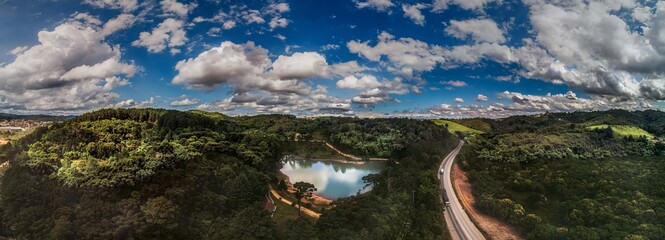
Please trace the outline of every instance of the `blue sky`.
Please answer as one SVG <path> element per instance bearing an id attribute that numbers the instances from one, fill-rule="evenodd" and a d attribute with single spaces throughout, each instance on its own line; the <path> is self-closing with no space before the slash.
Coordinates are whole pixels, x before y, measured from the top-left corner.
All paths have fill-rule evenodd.
<path id="1" fill-rule="evenodd" d="M 286 113 L 300 115 L 396 116 L 429 117 L 500 117 L 549 111 L 585 111 L 615 108 L 634 109 L 661 108 L 665 93 L 665 4 L 654 1 L 625 1 L 537 0 L 511 1 L 479 0 L 474 1 L 452 0 L 404 1 L 392 0 L 269 1 L 169 0 L 140 1 L 134 0 L 38 0 L 32 1 L 0 0 L 0 100 L 0 111 L 15 113 L 75 114 L 107 107 L 151 107 L 216 111 L 232 114 Z"/>

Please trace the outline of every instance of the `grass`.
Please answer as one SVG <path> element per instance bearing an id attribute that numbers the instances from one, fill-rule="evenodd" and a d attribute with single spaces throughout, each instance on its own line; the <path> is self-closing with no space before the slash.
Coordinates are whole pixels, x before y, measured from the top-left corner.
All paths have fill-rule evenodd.
<path id="1" fill-rule="evenodd" d="M 286 226 L 289 221 L 298 219 L 298 210 L 295 208 L 282 202 L 274 198 L 277 209 L 273 216 L 273 220 L 276 222 L 279 239 L 285 239 L 286 233 Z M 316 220 L 305 214 L 302 214 L 302 218 L 306 219 L 313 222 Z"/>
<path id="2" fill-rule="evenodd" d="M 471 134 L 481 134 L 485 132 L 478 130 L 477 130 L 449 120 L 438 119 L 436 120 L 432 120 L 438 125 L 448 125 L 448 128 L 449 132 L 454 133 L 459 132 Z"/>
<path id="3" fill-rule="evenodd" d="M 488 132 L 492 131 L 492 128 L 490 124 L 481 119 L 473 118 L 475 119 L 460 119 L 450 120 L 452 121 L 468 127 L 477 130 L 484 132 Z"/>
<path id="4" fill-rule="evenodd" d="M 655 136 L 648 132 L 638 127 L 627 125 L 612 125 L 603 124 L 599 125 L 595 125 L 586 127 L 587 130 L 606 129 L 611 126 L 612 129 L 615 136 L 622 137 L 626 137 L 630 136 L 638 138 L 643 136 L 647 138 L 652 138 Z"/>

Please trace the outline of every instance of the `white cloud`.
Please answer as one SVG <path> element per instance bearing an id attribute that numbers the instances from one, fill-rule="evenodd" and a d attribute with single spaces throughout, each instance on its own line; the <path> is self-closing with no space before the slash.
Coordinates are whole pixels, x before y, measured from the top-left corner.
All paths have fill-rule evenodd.
<path id="1" fill-rule="evenodd" d="M 510 100 L 510 104 L 494 103 L 487 106 L 481 106 L 474 104 L 463 106 L 453 106 L 445 104 L 430 108 L 429 111 L 435 117 L 458 118 L 474 118 L 478 117 L 487 118 L 501 118 L 516 115 L 529 115 L 547 112 L 593 111 L 615 109 L 640 110 L 653 108 L 653 105 L 643 101 L 626 101 L 618 103 L 605 100 L 606 99 L 586 99 L 576 97 L 574 93 L 570 91 L 564 94 L 548 94 L 543 96 L 533 95 L 527 95 L 515 92 L 506 91 L 498 95 L 499 97 Z"/>
<path id="2" fill-rule="evenodd" d="M 371 8 L 381 12 L 387 11 L 392 7 L 396 5 L 390 0 L 368 0 L 366 1 L 354 0 L 355 4 L 356 2 L 356 7 L 361 9 L 364 8 Z"/>
<path id="3" fill-rule="evenodd" d="M 336 44 L 327 44 L 321 47 L 321 51 L 336 50 L 340 48 L 340 46 Z"/>
<path id="4" fill-rule="evenodd" d="M 139 39 L 132 42 L 132 46 L 139 46 L 146 47 L 149 52 L 156 53 L 161 52 L 168 47 L 172 50 L 184 45 L 188 39 L 184 30 L 184 22 L 181 20 L 177 20 L 173 18 L 167 18 L 150 32 L 140 32 Z"/>
<path id="5" fill-rule="evenodd" d="M 467 83 L 463 81 L 460 81 L 457 80 L 453 81 L 443 81 L 439 83 L 447 85 L 454 87 L 463 87 L 467 86 Z"/>
<path id="6" fill-rule="evenodd" d="M 273 14 L 279 14 L 283 13 L 288 12 L 290 11 L 290 7 L 288 3 L 281 2 L 283 3 L 273 3 L 269 5 L 266 9 L 266 12 Z"/>
<path id="7" fill-rule="evenodd" d="M 290 56 L 279 56 L 273 64 L 271 73 L 281 79 L 304 79 L 312 77 L 321 76 L 325 73 L 327 65 L 325 57 L 315 52 L 304 52 L 300 53 L 295 53 Z"/>
<path id="8" fill-rule="evenodd" d="M 280 40 L 283 41 L 285 41 L 287 39 L 286 36 L 285 36 L 281 34 L 276 34 L 275 37 Z"/>
<path id="9" fill-rule="evenodd" d="M 251 9 L 250 10 L 242 11 L 240 16 L 246 23 L 247 24 L 254 24 L 252 23 L 260 24 L 265 23 L 265 19 L 262 16 L 260 11 Z"/>
<path id="10" fill-rule="evenodd" d="M 464 100 L 461 98 L 456 98 L 453 100 L 457 103 L 464 103 Z"/>
<path id="11" fill-rule="evenodd" d="M 509 63 L 515 61 L 515 57 L 513 55 L 513 49 L 504 45 L 493 43 L 479 43 L 481 44 L 467 45 L 461 45 L 455 46 L 450 50 L 446 51 L 445 56 L 449 58 L 452 61 L 463 64 L 470 64 L 477 63 L 484 59 L 492 60 L 501 63 Z"/>
<path id="12" fill-rule="evenodd" d="M 446 27 L 445 32 L 459 39 L 466 39 L 468 35 L 477 43 L 483 42 L 494 43 L 502 43 L 506 41 L 506 39 L 503 32 L 498 26 L 492 19 L 484 18 L 480 18 L 478 19 L 472 19 L 460 21 L 455 20 L 451 20 L 448 27 Z"/>
<path id="13" fill-rule="evenodd" d="M 390 68 L 399 75 L 410 78 L 422 72 L 431 71 L 438 65 L 445 62 L 444 53 L 444 49 L 439 46 L 430 44 L 410 38 L 401 38 L 396 40 L 394 36 L 386 32 L 382 32 L 378 37 L 378 43 L 374 46 L 370 46 L 369 42 L 351 41 L 346 44 L 350 51 L 366 58 L 371 61 L 380 62 L 385 56 L 391 65 Z"/>
<path id="14" fill-rule="evenodd" d="M 646 23 L 648 27 L 642 32 L 632 30 L 621 15 L 616 15 L 615 11 L 636 7 L 636 3 L 613 2 L 600 2 L 569 4 L 534 0 L 526 2 L 530 10 L 530 20 L 535 36 L 535 41 L 526 39 L 523 47 L 510 49 L 513 56 L 507 55 L 508 51 L 495 52 L 495 57 L 489 59 L 501 62 L 517 62 L 520 66 L 519 74 L 524 77 L 539 79 L 557 84 L 565 84 L 572 88 L 581 90 L 590 95 L 615 100 L 625 100 L 658 97 L 659 85 L 654 85 L 650 82 L 640 83 L 643 79 L 664 79 L 665 71 L 661 66 L 665 65 L 665 51 L 659 50 L 661 45 L 665 47 L 665 41 L 659 41 L 661 27 L 654 27 L 663 22 L 658 20 L 658 12 Z M 470 58 L 466 61 L 475 61 L 479 58 Z M 458 58 L 463 59 L 464 54 L 459 54 Z M 477 56 L 477 52 L 469 55 Z"/>
<path id="15" fill-rule="evenodd" d="M 128 85 L 128 81 L 119 77 L 124 76 L 131 77 L 136 73 L 137 67 L 132 64 L 122 62 L 120 49 L 104 42 L 104 36 L 101 32 L 100 21 L 85 14 L 78 14 L 51 30 L 43 30 L 38 33 L 38 44 L 17 52 L 15 60 L 7 65 L 0 67 L 0 78 L 4 82 L 0 87 L 0 94 L 2 98 L 0 108 L 9 108 L 19 111 L 34 111 L 71 112 L 88 110 L 106 106 L 113 103 L 119 95 L 111 91 L 117 88 Z"/>
<path id="16" fill-rule="evenodd" d="M 404 17 L 408 17 L 418 25 L 424 26 L 425 22 L 425 17 L 422 13 L 421 10 L 429 6 L 419 3 L 417 4 L 412 5 L 404 4 L 402 5 L 402 9 L 404 12 Z"/>
<path id="17" fill-rule="evenodd" d="M 478 94 L 476 98 L 474 99 L 477 101 L 487 102 L 489 100 L 488 97 L 482 94 Z"/>
<path id="18" fill-rule="evenodd" d="M 91 5 L 95 7 L 101 8 L 118 9 L 122 10 L 124 12 L 130 12 L 136 10 L 138 7 L 138 1 L 136 0 L 84 0 L 83 3 Z"/>
<path id="19" fill-rule="evenodd" d="M 433 11 L 439 12 L 447 9 L 451 5 L 456 5 L 460 7 L 461 8 L 468 10 L 479 10 L 483 8 L 489 3 L 496 1 L 494 0 L 434 0 L 433 3 Z"/>
<path id="20" fill-rule="evenodd" d="M 250 9 L 244 5 L 231 5 L 227 11 L 221 11 L 212 17 L 206 18 L 200 16 L 193 19 L 193 23 L 208 22 L 216 22 L 222 24 L 221 27 L 226 30 L 232 29 L 240 25 L 245 25 L 249 27 L 251 25 L 259 25 L 262 30 L 267 30 L 272 31 L 278 28 L 286 28 L 292 21 L 283 16 L 290 11 L 290 7 L 288 3 L 282 3 L 272 3 L 260 9 Z"/>
<path id="21" fill-rule="evenodd" d="M 376 88 L 380 86 L 381 85 L 377 79 L 377 78 L 371 75 L 364 75 L 359 79 L 354 76 L 351 75 L 344 78 L 340 80 L 336 83 L 337 88 L 342 89 L 363 89 Z"/>
<path id="22" fill-rule="evenodd" d="M 228 84 L 234 87 L 235 93 L 244 93 L 259 90 L 275 94 L 287 94 L 308 95 L 312 93 L 311 87 L 303 79 L 320 75 L 325 71 L 326 62 L 324 58 L 316 53 L 296 53 L 291 56 L 279 56 L 273 64 L 269 58 L 267 50 L 250 42 L 241 45 L 226 41 L 218 47 L 214 47 L 200 54 L 196 57 L 180 61 L 176 66 L 178 73 L 172 80 L 172 84 L 183 84 L 189 88 L 207 91 L 211 91 L 223 84 Z"/>
<path id="23" fill-rule="evenodd" d="M 329 76 L 346 76 L 351 75 L 362 72 L 372 70 L 372 69 L 359 65 L 357 61 L 353 61 L 344 62 L 333 64 L 329 66 L 328 66 L 326 75 Z"/>
<path id="24" fill-rule="evenodd" d="M 104 24 L 101 31 L 104 36 L 107 36 L 112 34 L 120 30 L 126 29 L 132 26 L 136 21 L 137 20 L 135 16 L 131 14 L 121 14 L 118 16 L 110 20 Z"/>
<path id="25" fill-rule="evenodd" d="M 269 24 L 270 28 L 270 30 L 272 30 L 279 27 L 284 28 L 288 26 L 289 22 L 290 21 L 285 18 L 277 17 L 273 17 L 270 22 Z"/>
<path id="26" fill-rule="evenodd" d="M 15 55 L 17 55 L 22 53 L 28 49 L 29 49 L 29 46 L 19 46 L 15 48 L 10 51 L 9 54 L 17 56 Z"/>
<path id="27" fill-rule="evenodd" d="M 170 16 L 174 15 L 180 18 L 186 18 L 189 13 L 198 6 L 198 4 L 194 2 L 188 4 L 184 4 L 179 2 L 175 0 L 162 0 L 160 3 L 162 11 L 166 14 Z"/>
<path id="28" fill-rule="evenodd" d="M 170 106 L 177 107 L 183 107 L 195 105 L 200 103 L 200 99 L 194 98 L 193 99 L 187 98 L 183 98 L 183 99 L 172 101 L 170 104 Z"/>

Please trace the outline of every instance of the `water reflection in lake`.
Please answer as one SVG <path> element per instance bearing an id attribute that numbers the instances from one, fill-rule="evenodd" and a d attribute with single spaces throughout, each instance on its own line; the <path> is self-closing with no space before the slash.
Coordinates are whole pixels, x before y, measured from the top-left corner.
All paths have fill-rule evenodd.
<path id="1" fill-rule="evenodd" d="M 329 199 L 336 199 L 341 197 L 345 197 L 357 194 L 359 190 L 363 193 L 372 189 L 370 187 L 364 188 L 363 177 L 369 174 L 375 174 L 380 172 L 385 166 L 385 162 L 375 161 L 367 162 L 363 164 L 344 163 L 331 161 L 323 161 L 298 158 L 291 156 L 285 156 L 283 160 L 284 164 L 281 171 L 289 177 L 292 183 L 300 181 L 308 182 L 313 184 L 318 188 L 317 194 Z"/>

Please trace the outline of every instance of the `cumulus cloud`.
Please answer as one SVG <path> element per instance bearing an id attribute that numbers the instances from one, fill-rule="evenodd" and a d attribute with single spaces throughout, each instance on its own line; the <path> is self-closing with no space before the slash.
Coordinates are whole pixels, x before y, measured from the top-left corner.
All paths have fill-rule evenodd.
<path id="1" fill-rule="evenodd" d="M 183 107 L 192 106 L 200 103 L 200 99 L 194 98 L 193 99 L 187 98 L 183 98 L 183 99 L 172 101 L 170 104 L 170 106 L 175 107 Z"/>
<path id="2" fill-rule="evenodd" d="M 404 77 L 411 78 L 422 72 L 428 71 L 432 71 L 436 66 L 445 62 L 444 53 L 444 49 L 439 46 L 430 44 L 410 38 L 403 38 L 397 39 L 392 35 L 386 32 L 382 32 L 378 37 L 378 43 L 374 46 L 370 46 L 370 42 L 351 41 L 346 44 L 351 53 L 355 53 L 371 61 L 380 62 L 387 59 L 391 65 L 389 69 L 398 74 Z"/>
<path id="3" fill-rule="evenodd" d="M 461 98 L 456 98 L 453 100 L 457 103 L 464 103 L 464 100 Z"/>
<path id="4" fill-rule="evenodd" d="M 157 53 L 161 52 L 168 47 L 174 52 L 177 52 L 177 47 L 183 46 L 188 39 L 184 28 L 184 21 L 171 18 L 167 18 L 150 32 L 140 32 L 139 39 L 132 42 L 132 46 L 139 46 L 147 48 L 148 51 L 152 53 Z"/>
<path id="5" fill-rule="evenodd" d="M 250 9 L 244 5 L 231 5 L 227 11 L 221 11 L 212 17 L 206 18 L 200 16 L 193 19 L 193 23 L 208 22 L 215 22 L 220 23 L 223 29 L 227 30 L 232 29 L 242 24 L 247 26 L 252 25 L 256 25 L 267 26 L 266 30 L 272 31 L 278 28 L 286 28 L 292 21 L 283 16 L 290 11 L 290 7 L 288 3 L 280 2 L 282 3 L 271 3 L 260 9 Z"/>
<path id="6" fill-rule="evenodd" d="M 463 81 L 453 80 L 449 81 L 442 81 L 439 83 L 446 85 L 448 85 L 452 87 L 463 87 L 467 86 L 467 83 Z"/>
<path id="7" fill-rule="evenodd" d="M 320 76 L 325 73 L 326 68 L 328 64 L 327 63 L 325 57 L 315 52 L 299 52 L 289 56 L 279 56 L 272 65 L 272 69 L 271 73 L 281 79 L 300 79 L 300 80 L 312 77 Z"/>
<path id="8" fill-rule="evenodd" d="M 103 36 L 107 36 L 112 34 L 118 31 L 126 29 L 132 26 L 136 21 L 137 20 L 135 16 L 131 14 L 121 14 L 118 16 L 110 20 L 103 25 L 101 32 Z"/>
<path id="9" fill-rule="evenodd" d="M 658 42 L 662 27 L 651 27 L 642 32 L 632 30 L 626 20 L 615 12 L 619 10 L 633 8 L 635 4 L 625 4 L 617 2 L 599 2 L 572 4 L 538 1 L 528 2 L 530 10 L 530 21 L 536 35 L 535 42 L 516 50 L 519 61 L 524 68 L 523 72 L 526 77 L 533 77 L 556 83 L 562 83 L 592 95 L 616 99 L 629 99 L 657 97 L 652 87 L 659 87 L 648 82 L 641 84 L 639 79 L 661 79 L 664 74 L 665 57 L 658 47 L 665 42 Z M 649 21 L 654 26 L 660 25 L 657 15 Z"/>
<path id="10" fill-rule="evenodd" d="M 409 18 L 415 23 L 418 25 L 424 26 L 425 22 L 425 16 L 423 15 L 421 10 L 429 6 L 426 5 L 421 3 L 420 3 L 412 5 L 406 4 L 402 4 L 402 9 L 404 12 L 404 16 Z"/>
<path id="11" fill-rule="evenodd" d="M 212 111 L 220 111 L 232 115 L 244 114 L 273 113 L 307 115 L 340 114 L 347 114 L 352 113 L 351 101 L 328 96 L 326 87 L 318 86 L 307 96 L 289 93 L 236 93 L 232 96 L 226 99 L 210 103 L 206 103 L 198 106 L 197 109 Z"/>
<path id="12" fill-rule="evenodd" d="M 452 62 L 460 64 L 474 64 L 486 59 L 502 63 L 510 63 L 516 60 L 513 54 L 513 49 L 507 46 L 494 43 L 479 43 L 481 44 L 467 45 L 462 45 L 454 46 L 451 50 L 446 50 L 445 55 Z"/>
<path id="13" fill-rule="evenodd" d="M 337 88 L 342 89 L 362 89 L 375 88 L 380 86 L 380 84 L 376 77 L 375 77 L 371 75 L 365 75 L 360 78 L 358 78 L 354 76 L 348 76 L 340 80 L 336 83 Z"/>
<path id="14" fill-rule="evenodd" d="M 356 2 L 356 7 L 360 9 L 365 8 L 371 8 L 376 10 L 380 12 L 384 12 L 390 10 L 388 9 L 396 5 L 390 0 L 370 0 L 364 1 L 354 0 L 355 4 Z"/>
<path id="15" fill-rule="evenodd" d="M 489 100 L 488 97 L 482 94 L 478 94 L 476 98 L 474 99 L 477 101 L 487 102 Z"/>
<path id="16" fill-rule="evenodd" d="M 189 13 L 198 6 L 198 4 L 194 2 L 188 4 L 184 4 L 179 2 L 175 0 L 162 0 L 160 3 L 162 11 L 168 16 L 176 16 L 180 18 L 186 18 Z"/>
<path id="17" fill-rule="evenodd" d="M 450 5 L 456 5 L 463 9 L 470 10 L 479 10 L 483 8 L 489 3 L 494 2 L 494 0 L 434 0 L 433 3 L 433 11 L 438 12 L 448 9 Z"/>
<path id="18" fill-rule="evenodd" d="M 367 67 L 361 65 L 356 61 L 354 60 L 352 61 L 336 63 L 331 65 L 327 68 L 327 75 L 330 76 L 346 76 L 366 71 L 372 70 L 374 70 Z"/>
<path id="19" fill-rule="evenodd" d="M 445 30 L 446 33 L 459 39 L 465 39 L 469 36 L 477 43 L 483 42 L 494 43 L 502 43 L 506 41 L 506 39 L 503 32 L 498 26 L 492 19 L 484 18 L 477 19 L 472 19 L 460 21 L 455 20 L 451 20 Z"/>
<path id="20" fill-rule="evenodd" d="M 10 51 L 9 54 L 13 55 L 17 55 L 21 53 L 22 53 L 28 49 L 29 49 L 29 46 L 19 46 L 15 48 Z"/>
<path id="21" fill-rule="evenodd" d="M 516 115 L 529 115 L 547 112 L 560 112 L 589 111 L 615 109 L 640 110 L 653 108 L 653 105 L 647 102 L 637 100 L 618 103 L 609 101 L 605 99 L 586 99 L 576 97 L 574 93 L 570 91 L 564 94 L 548 94 L 543 96 L 522 94 L 523 93 L 505 91 L 499 94 L 499 97 L 510 100 L 510 104 L 494 103 L 487 106 L 482 106 L 474 104 L 463 106 L 454 106 L 447 104 L 443 104 L 431 108 L 427 111 L 435 117 L 458 118 L 474 118 L 478 117 L 485 118 L 501 118 Z"/>
<path id="22" fill-rule="evenodd" d="M 82 111 L 106 106 L 113 103 L 119 95 L 111 91 L 117 88 L 130 83 L 121 76 L 131 77 L 136 73 L 137 67 L 132 64 L 121 61 L 121 50 L 105 42 L 100 20 L 86 14 L 77 14 L 52 30 L 43 30 L 38 33 L 38 44 L 16 52 L 16 57 L 14 61 L 0 68 L 0 78 L 4 82 L 0 87 L 0 96 L 3 96 L 0 104 L 0 108 L 11 108 L 16 110 L 64 112 Z"/>
<path id="23" fill-rule="evenodd" d="M 130 12 L 136 10 L 138 7 L 138 1 L 136 0 L 84 0 L 83 3 L 96 7 L 100 8 L 117 9 L 121 10 L 124 12 Z"/>

